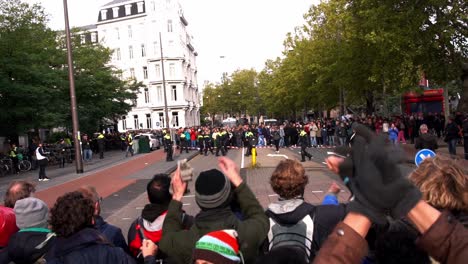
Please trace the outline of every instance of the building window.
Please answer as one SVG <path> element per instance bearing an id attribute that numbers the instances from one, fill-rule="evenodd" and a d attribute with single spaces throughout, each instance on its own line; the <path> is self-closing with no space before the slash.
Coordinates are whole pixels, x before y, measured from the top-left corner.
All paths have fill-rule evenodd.
<path id="1" fill-rule="evenodd" d="M 92 32 L 91 35 L 91 41 L 94 42 L 92 43 L 97 42 L 97 33 L 96 32 Z"/>
<path id="2" fill-rule="evenodd" d="M 122 116 L 122 126 L 123 130 L 126 130 L 127 129 L 126 116 Z"/>
<path id="3" fill-rule="evenodd" d="M 165 127 L 164 113 L 159 113 L 159 121 L 161 125 L 161 127 Z"/>
<path id="4" fill-rule="evenodd" d="M 138 129 L 139 128 L 138 115 L 134 115 L 134 129 Z"/>
<path id="5" fill-rule="evenodd" d="M 148 73 L 147 66 L 143 66 L 143 73 L 144 79 L 148 79 Z"/>
<path id="6" fill-rule="evenodd" d="M 155 67 L 156 78 L 160 78 L 161 76 L 161 68 L 159 64 L 156 64 Z"/>
<path id="7" fill-rule="evenodd" d="M 168 20 L 167 23 L 167 28 L 168 32 L 173 32 L 173 27 L 172 20 Z"/>
<path id="8" fill-rule="evenodd" d="M 134 80 L 135 76 L 135 72 L 134 68 L 130 68 L 130 78 L 133 78 Z"/>
<path id="9" fill-rule="evenodd" d="M 144 91 L 145 103 L 149 103 L 150 101 L 149 92 L 148 88 L 145 88 Z"/>
<path id="10" fill-rule="evenodd" d="M 171 99 L 174 101 L 177 101 L 177 87 L 174 85 L 172 85 L 171 88 L 171 97 L 172 95 Z"/>
<path id="11" fill-rule="evenodd" d="M 114 7 L 112 8 L 113 12 L 113 18 L 118 18 L 119 8 L 120 7 Z"/>
<path id="12" fill-rule="evenodd" d="M 169 76 L 171 79 L 175 78 L 175 65 L 176 64 L 172 63 L 170 64 L 169 65 Z"/>
<path id="13" fill-rule="evenodd" d="M 81 44 L 85 44 L 86 41 L 85 36 L 86 35 L 80 35 L 80 42 Z"/>
<path id="14" fill-rule="evenodd" d="M 106 36 L 107 32 L 107 30 L 102 30 L 102 36 L 100 40 L 103 41 L 104 41 L 104 37 Z"/>
<path id="15" fill-rule="evenodd" d="M 179 119 L 178 112 L 172 112 L 172 123 L 174 127 L 179 127 Z"/>
<path id="16" fill-rule="evenodd" d="M 156 92 L 157 100 L 158 102 L 162 102 L 163 100 L 163 93 L 162 88 L 161 86 L 157 86 L 156 88 Z"/>
<path id="17" fill-rule="evenodd" d="M 125 5 L 125 14 L 128 15 L 126 16 L 131 15 L 131 5 Z"/>
<path id="18" fill-rule="evenodd" d="M 115 28 L 116 38 L 118 40 L 120 40 L 120 35 L 119 28 Z"/>
<path id="19" fill-rule="evenodd" d="M 117 48 L 115 52 L 116 58 L 116 60 L 121 60 L 121 52 L 120 48 Z"/>
<path id="20" fill-rule="evenodd" d="M 132 26 L 130 25 L 128 25 L 128 36 L 131 40 L 133 34 L 132 30 Z"/>
<path id="21" fill-rule="evenodd" d="M 101 10 L 101 20 L 106 20 L 107 18 L 107 10 Z"/>
<path id="22" fill-rule="evenodd" d="M 132 59 L 133 59 L 133 47 L 131 46 L 129 46 L 129 58 Z"/>
<path id="23" fill-rule="evenodd" d="M 138 2 L 137 5 L 137 9 L 138 13 L 142 13 L 143 11 L 143 2 Z"/>
<path id="24" fill-rule="evenodd" d="M 144 44 L 141 44 L 141 53 L 142 57 L 146 57 L 146 49 Z"/>
<path id="25" fill-rule="evenodd" d="M 151 114 L 146 114 L 146 118 L 147 128 L 152 128 L 152 125 Z"/>

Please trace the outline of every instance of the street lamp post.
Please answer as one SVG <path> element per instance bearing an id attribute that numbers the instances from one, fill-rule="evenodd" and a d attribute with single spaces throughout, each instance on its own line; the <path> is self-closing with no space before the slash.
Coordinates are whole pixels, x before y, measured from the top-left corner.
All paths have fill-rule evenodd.
<path id="1" fill-rule="evenodd" d="M 74 75 L 73 70 L 74 69 L 72 55 L 72 50 L 70 33 L 68 15 L 68 11 L 67 0 L 63 0 L 64 12 L 65 23 L 66 43 L 67 49 L 68 71 L 69 77 L 71 109 L 72 117 L 73 130 L 73 134 L 75 153 L 76 173 L 83 173 L 83 163 L 81 154 L 80 137 L 79 125 L 76 100 L 75 89 Z"/>
<path id="2" fill-rule="evenodd" d="M 162 44 L 161 32 L 159 32 L 160 45 L 161 61 L 162 76 L 163 80 L 162 79 L 163 85 L 164 104 L 165 117 L 166 123 L 166 127 L 168 131 L 168 133 L 170 128 L 169 123 L 168 109 L 167 100 L 166 83 L 165 79 L 164 60 Z"/>

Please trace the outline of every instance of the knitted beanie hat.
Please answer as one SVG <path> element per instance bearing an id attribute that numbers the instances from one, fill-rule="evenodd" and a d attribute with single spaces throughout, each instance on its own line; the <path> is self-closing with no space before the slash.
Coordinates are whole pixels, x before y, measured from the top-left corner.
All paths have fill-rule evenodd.
<path id="1" fill-rule="evenodd" d="M 193 260 L 203 260 L 208 261 L 215 264 L 231 264 L 240 263 L 239 252 L 239 246 L 237 240 L 237 231 L 230 229 L 228 230 L 223 230 L 211 232 L 203 236 L 197 241 L 193 254 Z"/>
<path id="2" fill-rule="evenodd" d="M 222 206 L 226 204 L 226 202 L 230 196 L 231 188 L 230 182 L 223 173 L 216 169 L 212 169 L 210 170 L 201 172 L 197 178 L 195 184 L 195 198 L 198 205 L 203 209 L 208 209 L 217 208 Z"/>
<path id="3" fill-rule="evenodd" d="M 15 202 L 14 210 L 16 217 L 16 223 L 19 229 L 36 227 L 47 228 L 48 224 L 47 225 L 48 215 L 48 207 L 42 200 L 32 197 L 21 199 Z"/>

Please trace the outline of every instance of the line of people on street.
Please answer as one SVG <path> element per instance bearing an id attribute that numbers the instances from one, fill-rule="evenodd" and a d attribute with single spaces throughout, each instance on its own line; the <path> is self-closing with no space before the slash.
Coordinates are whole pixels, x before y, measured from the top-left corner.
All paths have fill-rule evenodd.
<path id="1" fill-rule="evenodd" d="M 440 156 L 427 159 L 408 177 L 401 172 L 395 152 L 385 135 L 377 135 L 363 125 L 354 124 L 351 144 L 334 150 L 341 155 L 330 156 L 326 161 L 329 169 L 338 174 L 353 196 L 349 202 L 338 203 L 336 185 L 319 206 L 304 202 L 306 187 L 310 179 L 301 163 L 287 159 L 279 163 L 270 177 L 270 186 L 279 198 L 264 210 L 233 161 L 225 157 L 218 158 L 218 167 L 201 172 L 195 180 L 195 200 L 201 211 L 195 216 L 188 215 L 183 209 L 183 198 L 187 187 L 178 168 L 173 175 L 157 174 L 146 185 L 148 202 L 129 228 L 126 243 L 122 230 L 108 223 L 100 216 L 102 200 L 93 186 L 83 186 L 58 198 L 50 211 L 44 202 L 34 197 L 35 185 L 26 181 L 12 182 L 5 195 L 4 206 L 0 207 L 0 226 L 2 235 L 0 241 L 0 263 L 87 263 L 299 263 L 401 263 L 431 263 L 431 258 L 442 263 L 464 263 L 468 256 L 468 175 L 454 160 Z"/>

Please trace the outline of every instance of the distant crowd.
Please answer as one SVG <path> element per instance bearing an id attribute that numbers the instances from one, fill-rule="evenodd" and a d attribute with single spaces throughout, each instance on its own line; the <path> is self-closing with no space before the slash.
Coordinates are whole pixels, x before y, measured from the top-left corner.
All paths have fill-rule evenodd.
<path id="1" fill-rule="evenodd" d="M 183 210 L 183 198 L 188 184 L 182 180 L 180 167 L 172 175 L 156 174 L 146 185 L 148 200 L 141 213 L 132 223 L 125 238 L 121 229 L 108 223 L 100 216 L 102 199 L 93 186 L 83 186 L 58 198 L 50 210 L 43 201 L 35 197 L 35 184 L 25 181 L 11 182 L 5 195 L 4 206 L 0 206 L 0 263 L 196 263 L 200 264 L 243 263 L 430 263 L 435 260 L 441 263 L 465 263 L 468 254 L 468 174 L 451 159 L 440 156 L 427 159 L 407 177 L 401 173 L 393 146 L 388 140 L 388 135 L 378 135 L 367 127 L 356 123 L 351 126 L 352 133 L 347 144 L 340 144 L 326 161 L 328 168 L 343 180 L 339 185 L 333 184 L 320 206 L 304 202 L 304 193 L 310 177 L 298 161 L 288 159 L 280 162 L 270 177 L 271 188 L 280 198 L 264 210 L 233 161 L 225 157 L 219 157 L 217 167 L 199 173 L 195 181 L 195 200 L 201 211 L 193 217 Z M 339 204 L 340 185 L 346 186 L 352 194 L 351 200 Z"/>

